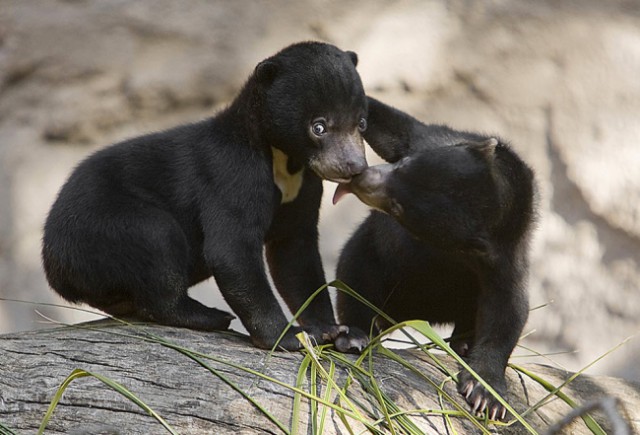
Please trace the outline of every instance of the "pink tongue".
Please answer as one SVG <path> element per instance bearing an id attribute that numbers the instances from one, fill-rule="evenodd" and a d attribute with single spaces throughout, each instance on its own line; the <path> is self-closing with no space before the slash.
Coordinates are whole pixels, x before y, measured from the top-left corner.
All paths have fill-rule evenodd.
<path id="1" fill-rule="evenodd" d="M 332 200 L 334 205 L 337 204 L 340 199 L 344 196 L 352 192 L 351 188 L 349 183 L 345 184 L 339 183 L 336 189 Z"/>

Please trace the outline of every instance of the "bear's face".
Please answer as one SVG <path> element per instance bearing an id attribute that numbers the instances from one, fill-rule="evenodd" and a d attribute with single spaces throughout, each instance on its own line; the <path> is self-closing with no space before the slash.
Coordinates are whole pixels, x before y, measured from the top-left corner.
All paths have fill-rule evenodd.
<path id="1" fill-rule="evenodd" d="M 342 51 L 331 45 L 319 43 L 301 43 L 289 47 L 256 66 L 256 76 L 264 92 L 261 125 L 266 131 L 261 131 L 273 147 L 280 149 L 295 163 L 308 166 L 321 178 L 345 183 L 367 167 L 361 133 L 366 127 L 367 101 L 360 78 L 356 71 L 357 57 L 355 53 Z"/>
<path id="2" fill-rule="evenodd" d="M 497 144 L 495 138 L 479 143 L 474 142 L 420 151 L 393 164 L 386 164 L 370 167 L 356 177 L 347 185 L 340 185 L 334 198 L 336 202 L 344 193 L 353 192 L 363 202 L 396 218 L 400 224 L 418 239 L 426 241 L 443 250 L 480 252 L 487 254 L 489 249 L 487 222 L 497 221 L 501 210 L 498 192 L 493 175 L 493 153 Z"/>

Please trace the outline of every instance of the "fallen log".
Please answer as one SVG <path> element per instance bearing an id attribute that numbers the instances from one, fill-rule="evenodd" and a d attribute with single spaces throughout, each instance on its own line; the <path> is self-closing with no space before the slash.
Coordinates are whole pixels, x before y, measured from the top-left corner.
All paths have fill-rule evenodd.
<path id="1" fill-rule="evenodd" d="M 469 409 L 443 369 L 420 350 L 394 350 L 397 361 L 379 351 L 364 359 L 358 368 L 353 366 L 358 356 L 334 354 L 327 347 L 305 352 L 269 352 L 254 348 L 245 336 L 231 332 L 207 333 L 159 326 L 118 324 L 109 320 L 80 325 L 0 336 L 0 433 L 33 433 L 38 430 L 59 388 L 71 374 L 72 379 L 46 425 L 45 433 L 84 434 L 137 434 L 168 433 L 197 434 L 362 433 L 391 433 L 390 424 L 397 433 L 413 431 L 417 433 L 496 433 L 515 434 L 547 431 L 552 424 L 561 422 L 562 433 L 592 433 L 581 416 L 562 421 L 573 409 L 562 399 L 550 394 L 543 385 L 518 370 L 508 368 L 509 393 L 507 400 L 532 429 L 514 420 L 508 425 L 487 423 L 462 414 Z M 607 434 L 622 423 L 637 430 L 640 419 L 640 386 L 615 378 L 581 375 L 562 388 L 565 398 L 595 410 L 591 415 Z M 525 368 L 555 387 L 562 385 L 573 374 L 551 367 L 529 363 Z M 617 412 L 604 412 L 591 404 L 600 398 L 616 397 Z M 456 371 L 456 362 L 444 355 L 436 355 L 446 369 Z M 530 409 L 546 397 L 547 401 L 536 409 Z"/>

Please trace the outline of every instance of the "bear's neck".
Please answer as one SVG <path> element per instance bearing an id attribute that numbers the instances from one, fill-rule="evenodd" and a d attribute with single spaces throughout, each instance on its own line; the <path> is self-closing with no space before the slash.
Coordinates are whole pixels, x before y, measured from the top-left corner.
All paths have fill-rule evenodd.
<path id="1" fill-rule="evenodd" d="M 265 103 L 264 98 L 253 78 L 251 76 L 238 95 L 226 110 L 226 115 L 235 118 L 236 125 L 243 130 L 243 134 L 247 136 L 250 143 L 251 147 L 264 153 L 269 155 L 271 147 L 267 138 L 268 134 L 263 130 L 269 126 L 268 120 L 264 120 L 264 115 L 266 112 L 264 108 Z"/>
<path id="2" fill-rule="evenodd" d="M 237 126 L 238 130 L 237 134 L 246 137 L 252 148 L 266 156 L 270 156 L 272 160 L 273 179 L 275 184 L 281 193 L 281 203 L 285 204 L 293 201 L 297 198 L 302 185 L 305 166 L 295 161 L 281 150 L 272 145 L 268 139 L 269 135 L 268 129 L 270 125 L 269 120 L 264 120 L 264 114 L 268 112 L 264 109 L 264 97 L 254 80 L 250 78 L 232 103 L 218 116 L 224 116 Z"/>

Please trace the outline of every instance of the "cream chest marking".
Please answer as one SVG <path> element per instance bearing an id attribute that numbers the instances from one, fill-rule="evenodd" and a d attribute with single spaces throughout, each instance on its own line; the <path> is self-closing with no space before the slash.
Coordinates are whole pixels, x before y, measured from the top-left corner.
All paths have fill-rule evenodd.
<path id="1" fill-rule="evenodd" d="M 286 203 L 294 201 L 298 195 L 302 184 L 304 168 L 294 174 L 290 174 L 287 169 L 288 156 L 278 149 L 272 147 L 273 163 L 273 170 L 274 182 L 281 192 L 282 196 L 281 203 Z"/>

